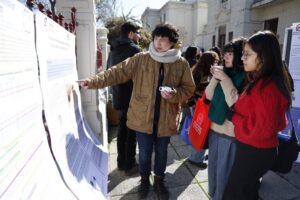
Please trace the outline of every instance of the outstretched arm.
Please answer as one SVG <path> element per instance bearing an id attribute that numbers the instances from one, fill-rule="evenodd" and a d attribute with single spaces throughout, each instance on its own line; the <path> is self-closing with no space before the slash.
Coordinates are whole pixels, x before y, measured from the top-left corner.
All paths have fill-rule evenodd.
<path id="1" fill-rule="evenodd" d="M 88 89 L 88 87 L 90 80 L 88 79 L 82 79 L 80 80 L 75 81 L 83 88 L 86 89 Z"/>

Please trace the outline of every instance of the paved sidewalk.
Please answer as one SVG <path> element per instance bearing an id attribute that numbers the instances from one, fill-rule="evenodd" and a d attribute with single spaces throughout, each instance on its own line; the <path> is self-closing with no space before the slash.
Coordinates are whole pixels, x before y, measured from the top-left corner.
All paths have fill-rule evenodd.
<path id="1" fill-rule="evenodd" d="M 171 142 L 169 146 L 169 149 L 165 181 L 170 193 L 170 200 L 178 199 L 179 200 L 209 200 L 208 189 L 208 185 L 207 170 L 201 170 L 185 161 L 189 153 L 189 148 L 181 139 L 179 135 L 171 137 Z M 117 164 L 116 160 L 117 156 L 116 135 L 117 127 L 110 127 L 109 132 L 109 138 L 111 138 L 109 149 L 110 154 L 109 157 L 108 195 L 110 200 L 138 200 L 137 187 L 138 187 L 140 178 L 138 174 L 133 177 L 126 177 L 123 172 L 119 171 L 117 168 Z M 271 172 L 267 173 L 261 184 L 260 197 L 263 200 L 300 200 L 300 165 L 296 164 L 288 175 L 281 175 Z M 156 200 L 158 199 L 152 188 L 151 187 L 147 200 Z M 151 175 L 151 184 L 153 184 L 154 177 Z"/>

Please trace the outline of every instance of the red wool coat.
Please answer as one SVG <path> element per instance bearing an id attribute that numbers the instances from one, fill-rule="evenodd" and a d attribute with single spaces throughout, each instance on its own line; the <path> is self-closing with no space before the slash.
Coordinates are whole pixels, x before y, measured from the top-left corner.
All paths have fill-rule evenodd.
<path id="1" fill-rule="evenodd" d="M 251 90 L 249 94 L 243 92 L 236 103 L 234 108 L 235 112 L 233 116 L 232 121 L 235 127 L 234 130 L 237 140 L 243 143 L 253 146 L 257 148 L 269 148 L 276 147 L 278 144 L 277 133 L 285 128 L 287 123 L 286 116 L 285 114 L 288 108 L 288 100 L 284 96 L 279 90 L 274 82 L 269 82 L 265 87 L 261 89 L 262 81 L 261 79 Z"/>

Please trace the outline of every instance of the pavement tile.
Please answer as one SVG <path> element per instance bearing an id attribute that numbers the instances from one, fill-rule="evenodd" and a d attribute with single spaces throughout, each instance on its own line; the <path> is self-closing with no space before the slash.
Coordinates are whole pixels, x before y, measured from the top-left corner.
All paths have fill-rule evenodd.
<path id="1" fill-rule="evenodd" d="M 205 194 L 207 194 L 207 196 L 209 196 L 208 193 L 209 195 L 208 188 L 208 181 L 206 181 L 204 182 L 198 183 L 202 189 Z"/>
<path id="2" fill-rule="evenodd" d="M 109 145 L 109 153 L 112 154 L 117 154 L 117 141 L 116 140 L 112 141 Z"/>
<path id="3" fill-rule="evenodd" d="M 206 182 L 208 181 L 207 172 L 207 168 L 203 170 L 204 169 L 199 169 L 198 167 L 187 162 L 185 162 L 185 163 L 193 176 L 197 179 L 198 182 Z"/>
<path id="4" fill-rule="evenodd" d="M 181 146 L 177 146 L 173 147 L 175 152 L 177 153 L 181 161 L 184 161 L 186 165 L 192 174 L 196 178 L 201 182 L 206 181 L 207 181 L 207 169 L 203 170 L 199 169 L 198 167 L 187 162 L 186 161 L 190 153 L 189 147 L 188 145 L 185 145 Z M 208 152 L 209 151 L 206 151 L 206 155 Z M 207 164 L 207 161 L 206 162 Z"/>
<path id="5" fill-rule="evenodd" d="M 189 147 L 188 145 L 183 145 L 179 146 L 172 146 L 173 148 L 177 153 L 179 157 L 179 158 L 184 159 L 186 159 L 189 155 L 190 154 Z"/>
<path id="6" fill-rule="evenodd" d="M 175 150 L 171 145 L 169 145 L 168 150 L 168 151 L 167 165 L 169 165 L 173 163 L 176 163 L 184 161 L 179 157 L 179 156 Z"/>
<path id="7" fill-rule="evenodd" d="M 139 184 L 140 178 L 138 175 L 134 177 L 126 177 L 122 172 L 118 170 L 115 170 L 109 174 L 109 178 L 108 189 L 110 196 L 115 196 L 120 195 L 133 193 L 137 193 L 137 188 Z"/>
<path id="8" fill-rule="evenodd" d="M 109 167 L 109 172 L 111 172 L 115 170 L 119 170 L 117 168 L 117 154 L 110 154 L 109 156 L 109 160 L 108 163 L 109 161 L 108 169 Z"/>
<path id="9" fill-rule="evenodd" d="M 138 193 L 131 193 L 127 194 L 114 196 L 112 196 L 108 199 L 113 200 L 139 200 Z M 146 200 L 158 200 L 157 196 L 153 190 L 150 190 L 148 194 L 147 198 L 143 199 Z"/>
<path id="10" fill-rule="evenodd" d="M 300 190 L 300 164 L 298 163 L 294 163 L 294 164 L 290 172 L 286 174 L 282 174 L 278 173 L 279 176 L 286 180 L 298 189 Z M 294 178 L 297 177 L 299 178 Z"/>
<path id="11" fill-rule="evenodd" d="M 172 146 L 176 146 L 174 147 L 181 146 L 187 146 L 187 144 L 181 139 L 180 134 L 178 134 L 171 137 L 171 139 L 170 144 L 171 142 Z"/>
<path id="12" fill-rule="evenodd" d="M 188 184 L 190 185 L 176 187 L 174 188 L 169 189 L 170 194 L 171 194 L 169 199 L 172 200 L 176 199 L 179 200 L 206 200 L 210 199 L 205 195 L 201 189 L 198 184 Z"/>
<path id="13" fill-rule="evenodd" d="M 279 176 L 275 173 L 271 171 L 270 171 L 262 178 L 261 185 L 259 192 L 259 195 L 262 200 L 299 200 L 300 198 L 300 190 L 295 188 L 293 185 L 286 180 Z"/>
<path id="14" fill-rule="evenodd" d="M 192 183 L 196 183 L 196 180 L 195 180 L 193 175 L 188 171 L 186 165 L 183 163 L 174 163 L 171 165 L 167 166 L 166 172 L 165 179 L 166 186 L 168 186 L 168 188 L 172 188 L 180 186 L 188 185 Z"/>

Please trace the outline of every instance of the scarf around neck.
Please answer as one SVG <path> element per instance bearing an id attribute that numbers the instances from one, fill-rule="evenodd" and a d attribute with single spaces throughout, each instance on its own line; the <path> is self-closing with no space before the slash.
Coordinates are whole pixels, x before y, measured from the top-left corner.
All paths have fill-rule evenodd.
<path id="1" fill-rule="evenodd" d="M 213 97 L 210 106 L 208 116 L 211 121 L 221 126 L 224 122 L 230 109 L 226 103 L 224 93 L 220 83 L 218 83 L 215 89 Z M 233 68 L 224 68 L 224 72 L 230 77 L 234 85 L 240 94 L 242 90 L 243 90 L 245 74 L 244 75 L 243 69 Z"/>
<path id="2" fill-rule="evenodd" d="M 151 42 L 149 46 L 149 51 L 151 58 L 158 62 L 163 63 L 173 63 L 181 57 L 181 51 L 178 49 L 169 49 L 168 51 L 164 52 L 157 52 L 154 47 L 153 42 Z"/>

